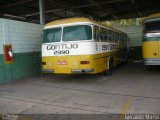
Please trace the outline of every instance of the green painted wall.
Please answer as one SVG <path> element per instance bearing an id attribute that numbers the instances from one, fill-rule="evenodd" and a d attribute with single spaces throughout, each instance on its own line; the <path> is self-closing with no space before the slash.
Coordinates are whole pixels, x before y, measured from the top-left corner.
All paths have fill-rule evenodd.
<path id="1" fill-rule="evenodd" d="M 41 65 L 40 66 L 41 60 L 40 55 L 42 39 L 43 29 L 43 25 L 35 24 L 31 23 L 23 22 L 12 20 L 0 18 L 0 84 L 22 79 L 31 77 L 35 76 L 40 75 Z M 3 45 L 6 44 L 12 44 L 13 53 L 14 55 L 14 59 L 13 63 L 9 64 L 4 64 L 4 59 L 3 55 L 4 51 L 3 50 Z"/>
<path id="2" fill-rule="evenodd" d="M 3 55 L 0 55 L 0 84 L 5 83 L 16 80 L 18 80 L 26 78 L 40 75 L 41 71 L 40 72 L 41 68 L 41 62 L 40 53 L 38 52 L 34 52 L 36 53 L 20 53 L 14 54 L 14 59 L 13 63 L 9 64 L 4 64 L 4 59 Z"/>
<path id="3" fill-rule="evenodd" d="M 3 63 L 4 59 L 2 54 L 0 54 L 0 83 L 3 83 L 3 81 L 6 81 L 6 71 L 5 67 Z"/>

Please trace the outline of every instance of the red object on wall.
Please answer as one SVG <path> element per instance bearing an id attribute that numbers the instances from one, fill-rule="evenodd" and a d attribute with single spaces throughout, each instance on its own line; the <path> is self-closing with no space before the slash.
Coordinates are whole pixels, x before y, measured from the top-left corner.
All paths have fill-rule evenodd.
<path id="1" fill-rule="evenodd" d="M 4 62 L 5 64 L 12 63 L 13 62 L 13 58 L 12 45 L 10 44 L 5 44 L 7 45 L 3 45 L 4 49 Z"/>

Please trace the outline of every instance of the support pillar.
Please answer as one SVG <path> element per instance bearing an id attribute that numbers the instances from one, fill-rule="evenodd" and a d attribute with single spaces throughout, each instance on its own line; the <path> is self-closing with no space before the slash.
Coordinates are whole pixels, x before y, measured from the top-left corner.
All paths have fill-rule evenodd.
<path id="1" fill-rule="evenodd" d="M 39 0 L 39 5 L 40 19 L 40 24 L 44 25 L 45 23 L 45 15 L 44 4 L 44 0 Z"/>

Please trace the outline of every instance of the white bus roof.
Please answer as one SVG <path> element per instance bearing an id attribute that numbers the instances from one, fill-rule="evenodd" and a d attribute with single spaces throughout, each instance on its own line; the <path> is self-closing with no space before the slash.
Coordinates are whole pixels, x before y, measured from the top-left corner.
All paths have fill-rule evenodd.
<path id="1" fill-rule="evenodd" d="M 86 18 L 65 18 L 67 19 L 63 19 L 54 21 L 47 23 L 44 27 L 44 29 L 54 28 L 55 27 L 66 26 L 70 25 L 83 24 L 92 24 L 100 26 L 105 28 L 108 29 L 112 30 L 116 32 L 123 33 L 124 35 L 124 32 L 120 31 L 115 29 L 102 24 L 90 19 Z"/>

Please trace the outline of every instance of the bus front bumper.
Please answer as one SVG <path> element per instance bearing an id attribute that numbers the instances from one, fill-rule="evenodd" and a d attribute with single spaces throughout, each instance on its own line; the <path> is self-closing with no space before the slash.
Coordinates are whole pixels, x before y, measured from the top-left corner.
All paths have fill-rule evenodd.
<path id="1" fill-rule="evenodd" d="M 144 64 L 147 65 L 160 65 L 160 58 L 146 58 L 148 59 L 144 59 Z"/>
<path id="2" fill-rule="evenodd" d="M 45 73 L 53 73 L 57 74 L 55 73 L 60 74 L 79 74 L 86 73 L 90 73 L 94 72 L 94 69 L 54 69 L 56 70 L 52 69 L 42 69 L 42 72 Z"/>
<path id="3" fill-rule="evenodd" d="M 94 71 L 93 69 L 73 69 L 71 70 L 73 74 L 88 73 L 90 73 Z"/>
<path id="4" fill-rule="evenodd" d="M 42 69 L 40 70 L 44 73 L 54 73 L 54 70 L 52 69 Z"/>

